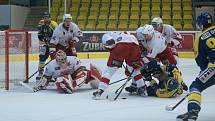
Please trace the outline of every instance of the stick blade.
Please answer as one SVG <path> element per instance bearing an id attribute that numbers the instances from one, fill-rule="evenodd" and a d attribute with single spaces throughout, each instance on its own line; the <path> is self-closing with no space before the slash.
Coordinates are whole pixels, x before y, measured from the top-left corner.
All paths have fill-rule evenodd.
<path id="1" fill-rule="evenodd" d="M 165 107 L 166 112 L 167 111 L 172 111 L 173 109 L 173 107 L 168 105 Z"/>
<path id="2" fill-rule="evenodd" d="M 34 89 L 25 83 L 21 81 L 19 83 L 24 87 L 31 91 L 31 92 L 35 92 Z"/>

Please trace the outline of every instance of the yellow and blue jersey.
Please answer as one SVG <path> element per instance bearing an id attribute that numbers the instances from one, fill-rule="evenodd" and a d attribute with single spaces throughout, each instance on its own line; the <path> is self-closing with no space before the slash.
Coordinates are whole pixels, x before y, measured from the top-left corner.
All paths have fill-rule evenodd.
<path id="1" fill-rule="evenodd" d="M 44 20 L 40 20 L 38 26 L 38 37 L 40 41 L 48 41 L 45 39 L 51 38 L 53 33 L 55 29 L 58 25 L 55 21 L 51 21 L 49 24 L 45 24 Z"/>
<path id="2" fill-rule="evenodd" d="M 205 70 L 207 67 L 211 66 L 215 66 L 215 26 L 213 26 L 205 30 L 199 34 L 195 41 L 194 50 L 195 59 L 197 64 L 200 68 L 201 70 Z"/>

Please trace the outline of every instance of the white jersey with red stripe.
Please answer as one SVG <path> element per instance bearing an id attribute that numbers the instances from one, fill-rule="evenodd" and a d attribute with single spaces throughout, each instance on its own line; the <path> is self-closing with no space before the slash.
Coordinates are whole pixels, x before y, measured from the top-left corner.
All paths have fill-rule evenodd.
<path id="1" fill-rule="evenodd" d="M 52 60 L 46 67 L 44 73 L 45 76 L 50 76 L 54 78 L 55 78 L 59 77 L 63 75 L 63 73 L 70 74 L 72 74 L 78 69 L 82 66 L 82 64 L 79 58 L 78 58 L 74 56 L 67 56 L 67 65 L 64 67 L 60 66 L 57 62 L 56 59 Z"/>
<path id="2" fill-rule="evenodd" d="M 69 41 L 73 41 L 75 40 L 77 42 L 80 40 L 77 38 L 83 36 L 83 34 L 79 28 L 75 23 L 71 22 L 70 25 L 70 26 L 67 31 L 63 26 L 63 23 L 60 23 L 56 29 L 55 28 L 51 41 L 50 39 L 50 43 L 55 45 L 59 44 L 66 47 L 67 45 L 68 47 Z"/>
<path id="3" fill-rule="evenodd" d="M 163 24 L 163 28 L 161 32 L 162 34 L 162 36 L 164 36 L 168 44 L 174 43 L 173 44 L 175 45 L 173 46 L 178 46 L 181 42 L 182 41 L 182 37 L 180 33 L 178 32 L 177 31 L 173 26 L 167 24 Z"/>
<path id="4" fill-rule="evenodd" d="M 152 39 L 148 41 L 144 40 L 141 40 L 141 44 L 144 45 L 142 46 L 146 48 L 148 53 L 147 53 L 146 57 L 153 58 L 154 58 L 159 54 L 161 53 L 166 49 L 167 45 L 164 37 L 158 32 L 156 30 L 152 36 Z"/>
<path id="5" fill-rule="evenodd" d="M 139 45 L 139 43 L 135 36 L 130 34 L 129 32 L 110 32 L 106 33 L 108 34 L 114 38 L 115 41 L 116 39 L 116 44 L 119 43 L 136 43 L 134 44 Z"/>

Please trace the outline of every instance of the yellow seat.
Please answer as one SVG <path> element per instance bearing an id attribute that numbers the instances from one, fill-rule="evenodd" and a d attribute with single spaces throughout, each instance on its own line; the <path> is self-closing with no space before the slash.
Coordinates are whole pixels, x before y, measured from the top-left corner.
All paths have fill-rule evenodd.
<path id="1" fill-rule="evenodd" d="M 126 15 L 127 14 L 123 14 L 121 15 L 120 15 L 119 19 L 122 20 L 127 20 L 128 18 L 128 14 Z"/>
<path id="2" fill-rule="evenodd" d="M 101 14 L 100 14 L 99 18 L 98 16 L 99 21 L 102 20 L 106 20 L 107 19 L 107 15 Z"/>
<path id="3" fill-rule="evenodd" d="M 169 5 L 163 5 L 162 10 L 163 11 L 171 11 L 171 6 Z"/>
<path id="4" fill-rule="evenodd" d="M 136 30 L 138 27 L 138 23 L 139 25 L 138 20 L 133 20 L 131 21 L 130 22 L 129 27 L 128 27 L 130 31 L 132 30 Z"/>
<path id="5" fill-rule="evenodd" d="M 133 15 L 133 13 L 130 17 L 130 20 L 135 20 L 139 19 L 139 15 Z"/>
<path id="6" fill-rule="evenodd" d="M 132 3 L 139 3 L 141 1 L 139 0 L 132 0 Z"/>
<path id="7" fill-rule="evenodd" d="M 188 23 L 186 24 L 184 24 L 184 30 L 193 30 L 193 25 Z"/>
<path id="8" fill-rule="evenodd" d="M 129 6 L 123 6 L 123 8 L 122 6 L 120 10 L 123 11 L 129 11 Z"/>
<path id="9" fill-rule="evenodd" d="M 173 11 L 181 11 L 181 6 L 174 6 L 173 9 Z"/>
<path id="10" fill-rule="evenodd" d="M 87 30 L 95 30 L 95 28 L 96 22 L 94 21 L 88 21 L 88 23 L 85 28 Z"/>
<path id="11" fill-rule="evenodd" d="M 109 20 L 107 27 L 107 30 L 116 30 L 117 28 L 117 21 L 115 20 Z"/>
<path id="12" fill-rule="evenodd" d="M 181 20 L 182 19 L 181 15 L 175 14 L 173 16 L 173 20 Z"/>
<path id="13" fill-rule="evenodd" d="M 164 21 L 165 19 L 170 20 L 171 18 L 171 16 L 169 15 L 163 15 L 162 18 Z"/>
<path id="14" fill-rule="evenodd" d="M 97 4 L 101 1 L 99 0 L 92 0 L 92 3 L 95 3 Z"/>
<path id="15" fill-rule="evenodd" d="M 133 6 L 131 9 L 131 11 L 140 11 L 140 8 L 137 6 Z"/>
<path id="16" fill-rule="evenodd" d="M 171 23 L 171 19 L 163 19 L 163 23 L 166 24 L 170 24 Z"/>
<path id="17" fill-rule="evenodd" d="M 85 29 L 85 21 L 78 21 L 78 23 L 77 24 L 80 29 L 83 30 Z"/>
<path id="18" fill-rule="evenodd" d="M 174 26 L 173 27 L 177 30 L 181 30 L 182 28 L 181 24 L 179 23 L 180 24 L 177 23 L 172 25 Z"/>
<path id="19" fill-rule="evenodd" d="M 84 15 L 79 15 L 77 19 L 79 21 L 87 20 L 85 19 L 87 18 L 86 14 Z"/>
<path id="20" fill-rule="evenodd" d="M 89 17 L 88 15 L 88 20 L 95 20 L 96 22 L 97 16 L 98 15 L 90 15 Z"/>
<path id="21" fill-rule="evenodd" d="M 115 15 L 110 15 L 109 18 L 109 20 L 116 20 L 118 16 L 114 14 Z"/>
<path id="22" fill-rule="evenodd" d="M 186 15 L 188 14 L 184 14 L 184 19 L 187 20 L 192 20 L 193 18 L 191 14 Z"/>
<path id="23" fill-rule="evenodd" d="M 118 26 L 118 30 L 122 30 L 126 31 L 127 29 L 128 24 L 127 21 L 120 21 L 120 22 Z"/>
<path id="24" fill-rule="evenodd" d="M 119 3 L 121 1 L 119 0 L 112 0 L 113 3 Z"/>
<path id="25" fill-rule="evenodd" d="M 106 30 L 106 21 L 99 21 L 98 25 L 96 26 L 96 30 L 104 30 L 102 31 Z"/>
<path id="26" fill-rule="evenodd" d="M 148 14 L 141 14 L 143 15 L 139 18 L 142 20 L 149 20 L 150 19 Z"/>

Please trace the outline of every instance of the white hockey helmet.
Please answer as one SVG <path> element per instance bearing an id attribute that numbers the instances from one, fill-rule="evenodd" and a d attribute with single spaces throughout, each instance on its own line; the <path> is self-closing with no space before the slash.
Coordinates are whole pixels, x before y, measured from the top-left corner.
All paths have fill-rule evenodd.
<path id="1" fill-rule="evenodd" d="M 161 26 L 163 23 L 162 19 L 159 17 L 154 17 L 151 22 L 151 24 L 156 30 L 156 28 Z"/>
<path id="2" fill-rule="evenodd" d="M 103 35 L 102 39 L 102 43 L 103 43 L 105 47 L 110 49 L 114 47 L 115 43 L 115 42 L 114 38 L 109 34 L 107 33 Z"/>
<path id="3" fill-rule="evenodd" d="M 64 14 L 63 19 L 64 22 L 67 18 L 68 19 L 72 20 L 72 18 L 71 14 Z"/>
<path id="4" fill-rule="evenodd" d="M 163 24 L 163 22 L 161 18 L 159 17 L 155 17 L 153 18 L 151 23 L 162 24 Z"/>
<path id="5" fill-rule="evenodd" d="M 152 36 L 154 33 L 154 29 L 152 25 L 147 24 L 143 26 L 142 31 L 143 36 L 144 35 L 148 35 Z"/>

